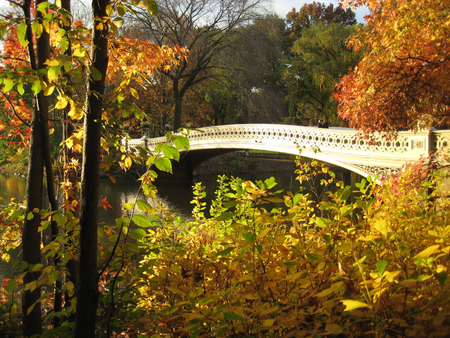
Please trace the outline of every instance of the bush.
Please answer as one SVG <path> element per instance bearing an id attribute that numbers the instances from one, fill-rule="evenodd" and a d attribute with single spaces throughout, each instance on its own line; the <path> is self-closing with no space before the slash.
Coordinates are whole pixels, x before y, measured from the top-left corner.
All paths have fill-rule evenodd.
<path id="1" fill-rule="evenodd" d="M 152 334 L 176 337 L 313 337 L 317 336 L 430 337 L 446 336 L 450 325 L 450 297 L 447 273 L 449 267 L 450 233 L 448 203 L 438 203 L 440 175 L 431 175 L 415 189 L 387 183 L 378 188 L 372 179 L 358 184 L 356 202 L 350 203 L 351 188 L 337 182 L 339 189 L 319 205 L 324 217 L 316 217 L 314 204 L 308 195 L 287 193 L 280 198 L 271 193 L 276 184 L 272 179 L 255 183 L 238 179 L 226 180 L 222 177 L 210 219 L 203 216 L 202 188 L 197 187 L 195 221 L 181 226 L 167 225 L 150 230 L 142 240 L 151 249 L 140 264 L 145 276 L 137 294 L 139 307 L 146 311 L 147 327 Z M 284 201 L 286 209 L 265 209 L 269 202 Z"/>

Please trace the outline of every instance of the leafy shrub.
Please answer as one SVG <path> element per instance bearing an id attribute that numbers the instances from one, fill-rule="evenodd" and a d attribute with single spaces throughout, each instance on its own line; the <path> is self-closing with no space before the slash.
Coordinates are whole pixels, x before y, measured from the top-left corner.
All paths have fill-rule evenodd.
<path id="1" fill-rule="evenodd" d="M 137 294 L 139 307 L 146 311 L 147 327 L 153 334 L 177 337 L 313 337 L 317 336 L 430 337 L 446 336 L 450 323 L 449 286 L 447 282 L 450 246 L 450 228 L 447 224 L 449 213 L 448 203 L 438 202 L 440 175 L 431 175 L 416 188 L 394 186 L 388 182 L 378 188 L 372 179 L 358 184 L 358 196 L 354 203 L 347 202 L 353 191 L 338 181 L 339 189 L 319 205 L 325 217 L 318 217 L 310 197 L 301 193 L 287 193 L 281 197 L 287 209 L 265 209 L 269 202 L 279 202 L 280 198 L 271 192 L 277 183 L 272 179 L 254 183 L 237 179 L 221 180 L 211 218 L 204 217 L 201 188 L 197 187 L 195 222 L 174 226 L 168 224 L 150 230 L 142 240 L 150 249 L 140 265 L 145 277 Z"/>

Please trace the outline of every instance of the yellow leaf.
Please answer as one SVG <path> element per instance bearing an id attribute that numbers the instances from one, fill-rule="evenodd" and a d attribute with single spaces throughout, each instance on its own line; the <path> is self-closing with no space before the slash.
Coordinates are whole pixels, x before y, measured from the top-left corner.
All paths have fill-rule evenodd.
<path id="1" fill-rule="evenodd" d="M 48 65 L 50 67 L 54 66 L 58 66 L 59 65 L 59 61 L 55 60 L 56 59 L 50 60 L 52 59 L 48 59 L 44 64 Z"/>
<path id="2" fill-rule="evenodd" d="M 186 294 L 182 291 L 176 288 L 172 287 L 167 287 L 168 290 L 173 292 L 176 293 L 183 295 L 184 295 Z"/>
<path id="3" fill-rule="evenodd" d="M 58 101 L 55 106 L 56 109 L 64 109 L 67 105 L 69 101 L 67 96 L 66 96 L 61 95 L 57 97 Z"/>
<path id="4" fill-rule="evenodd" d="M 382 219 L 377 219 L 379 220 L 376 220 L 374 225 L 372 226 L 378 231 L 385 236 L 387 235 L 390 230 L 387 224 L 386 220 Z"/>
<path id="5" fill-rule="evenodd" d="M 240 282 L 251 280 L 253 279 L 253 275 L 251 274 L 247 274 L 243 276 L 238 279 L 239 283 Z"/>
<path id="6" fill-rule="evenodd" d="M 68 116 L 73 119 L 76 120 L 78 120 L 82 118 L 83 116 L 83 110 L 79 108 L 78 109 L 75 105 L 71 105 L 70 111 L 68 112 Z"/>
<path id="7" fill-rule="evenodd" d="M 277 244 L 283 245 L 281 244 L 283 244 L 285 240 L 285 236 L 283 234 L 279 234 L 281 235 L 276 236 L 275 240 Z"/>
<path id="8" fill-rule="evenodd" d="M 359 308 L 364 308 L 362 307 L 368 308 L 372 308 L 371 306 L 363 302 L 355 300 L 341 300 L 341 301 L 345 307 L 346 307 L 344 311 L 350 311 Z"/>
<path id="9" fill-rule="evenodd" d="M 273 326 L 274 322 L 274 319 L 267 319 L 263 321 L 263 326 L 268 327 L 269 327 Z"/>
<path id="10" fill-rule="evenodd" d="M 101 147 L 107 152 L 109 152 L 109 148 L 108 144 L 104 138 L 102 136 L 100 143 L 101 141 Z"/>
<path id="11" fill-rule="evenodd" d="M 276 311 L 278 311 L 279 307 L 278 306 L 275 306 L 271 307 L 267 309 L 262 310 L 260 313 L 261 316 L 264 315 L 272 313 Z"/>
<path id="12" fill-rule="evenodd" d="M 415 256 L 415 258 L 419 257 L 423 258 L 426 258 L 430 256 L 439 251 L 439 249 L 440 245 L 433 245 L 424 250 Z"/>
<path id="13" fill-rule="evenodd" d="M 257 239 L 259 239 L 265 237 L 271 230 L 271 228 L 269 227 L 265 228 L 257 237 Z"/>
<path id="14" fill-rule="evenodd" d="M 397 277 L 402 271 L 400 270 L 396 270 L 398 271 L 391 271 L 393 272 L 385 271 L 384 274 L 384 278 L 389 282 L 393 282 L 396 276 Z"/>
<path id="15" fill-rule="evenodd" d="M 130 91 L 131 95 L 137 99 L 139 99 L 139 95 L 137 91 L 135 89 L 131 88 L 130 87 Z"/>
<path id="16" fill-rule="evenodd" d="M 337 291 L 338 290 L 343 286 L 343 282 L 338 282 L 336 283 L 335 283 L 329 288 L 322 291 L 317 294 L 316 293 L 316 297 L 324 297 L 332 293 Z"/>
<path id="17" fill-rule="evenodd" d="M 132 160 L 130 156 L 126 156 L 124 163 L 125 167 L 125 168 L 129 169 L 130 168 L 132 164 Z"/>
<path id="18" fill-rule="evenodd" d="M 382 237 L 378 235 L 370 235 L 366 237 L 359 238 L 360 241 L 373 241 L 377 239 L 381 239 Z"/>
<path id="19" fill-rule="evenodd" d="M 286 278 L 287 281 L 291 280 L 295 280 L 299 278 L 303 275 L 304 272 L 300 271 L 302 272 L 300 272 L 293 274 L 287 275 Z"/>

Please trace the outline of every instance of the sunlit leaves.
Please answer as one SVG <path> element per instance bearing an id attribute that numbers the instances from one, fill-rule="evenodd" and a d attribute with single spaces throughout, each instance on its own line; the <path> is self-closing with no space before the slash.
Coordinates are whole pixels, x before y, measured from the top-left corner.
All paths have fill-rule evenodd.
<path id="1" fill-rule="evenodd" d="M 348 1 L 352 4 L 367 5 L 373 13 L 367 17 L 369 25 L 352 38 L 351 43 L 354 49 L 367 48 L 363 58 L 354 72 L 343 78 L 339 85 L 337 98 L 340 102 L 339 111 L 340 116 L 350 121 L 350 125 L 368 132 L 384 130 L 393 133 L 402 129 L 411 129 L 426 128 L 446 122 L 450 108 L 448 101 L 448 93 L 450 68 L 448 61 L 450 50 L 448 39 L 450 32 L 450 16 L 444 11 L 448 6 L 441 0 L 425 1 L 421 0 L 407 1 Z"/>
<path id="2" fill-rule="evenodd" d="M 29 41 L 26 40 L 26 35 L 27 25 L 25 22 L 21 22 L 17 30 L 17 33 L 20 44 L 25 47 L 26 46 L 28 45 Z"/>

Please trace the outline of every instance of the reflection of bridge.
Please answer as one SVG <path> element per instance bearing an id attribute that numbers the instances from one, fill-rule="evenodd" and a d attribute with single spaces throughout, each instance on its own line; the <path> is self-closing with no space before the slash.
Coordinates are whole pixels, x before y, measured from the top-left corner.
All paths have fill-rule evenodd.
<path id="1" fill-rule="evenodd" d="M 348 169 L 365 177 L 372 175 L 385 176 L 397 171 L 403 164 L 417 160 L 422 156 L 426 156 L 431 152 L 442 148 L 450 143 L 450 130 L 437 131 L 405 132 L 400 132 L 396 140 L 387 140 L 377 135 L 371 141 L 358 136 L 358 132 L 348 128 L 333 128 L 323 129 L 315 127 L 269 124 L 242 124 L 240 125 L 226 125 L 200 128 L 202 131 L 191 131 L 188 137 L 190 142 L 190 148 L 188 154 L 180 162 L 181 169 L 191 174 L 195 167 L 207 159 L 226 152 L 241 149 L 263 150 L 298 155 L 316 159 Z M 128 147 L 144 146 L 152 151 L 158 143 L 166 141 L 165 137 L 150 138 L 127 140 Z"/>

